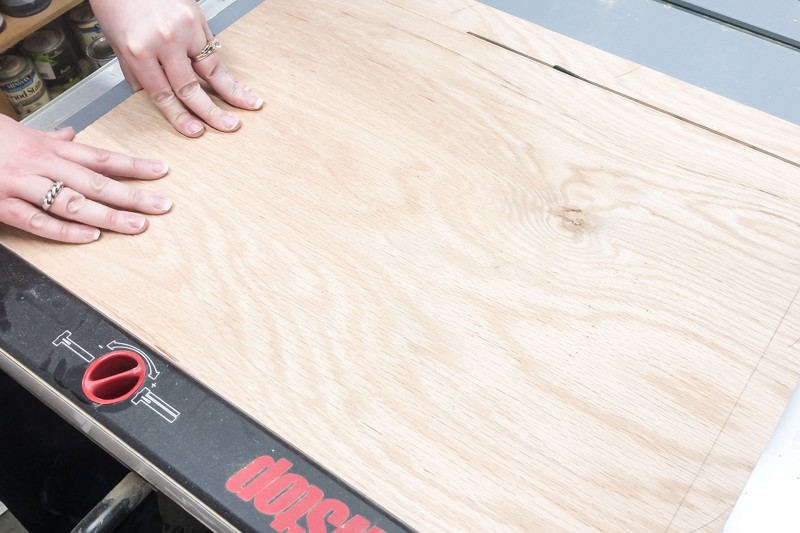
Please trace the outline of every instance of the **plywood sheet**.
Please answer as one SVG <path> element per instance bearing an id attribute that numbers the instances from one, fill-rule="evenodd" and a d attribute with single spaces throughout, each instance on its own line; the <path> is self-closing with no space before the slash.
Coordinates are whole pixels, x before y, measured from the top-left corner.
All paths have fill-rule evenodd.
<path id="1" fill-rule="evenodd" d="M 341 2 L 275 0 L 264 4 L 222 34 L 226 64 L 269 101 L 262 113 L 246 115 L 242 131 L 188 140 L 169 130 L 144 95 L 137 94 L 81 134 L 81 140 L 128 152 L 166 157 L 173 172 L 154 187 L 177 200 L 173 213 L 152 220 L 149 232 L 134 238 L 110 234 L 88 247 L 62 247 L 2 229 L 1 240 L 222 395 L 411 525 L 423 531 L 685 530 L 720 521 L 738 494 L 797 378 L 796 307 L 790 307 L 800 282 L 800 168 L 786 161 L 553 70 L 452 28 L 436 14 L 419 14 L 389 2 L 358 0 Z M 697 106 L 715 106 L 708 94 Z"/>

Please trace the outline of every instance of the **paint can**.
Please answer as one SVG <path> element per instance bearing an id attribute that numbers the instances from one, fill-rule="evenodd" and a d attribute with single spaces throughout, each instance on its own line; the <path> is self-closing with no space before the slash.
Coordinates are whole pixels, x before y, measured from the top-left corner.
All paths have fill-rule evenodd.
<path id="1" fill-rule="evenodd" d="M 71 27 L 75 35 L 78 44 L 81 51 L 85 54 L 88 47 L 93 41 L 103 36 L 102 32 L 98 24 L 88 0 L 70 11 L 68 16 Z"/>
<path id="2" fill-rule="evenodd" d="M 56 27 L 49 27 L 33 33 L 24 39 L 20 46 L 20 50 L 32 58 L 36 68 L 46 85 L 50 93 L 53 97 L 63 92 L 77 83 L 82 77 L 78 61 L 74 50 L 67 39 L 64 32 Z"/>
<path id="3" fill-rule="evenodd" d="M 86 53 L 87 57 L 94 65 L 96 69 L 106 64 L 115 59 L 115 53 L 107 39 L 103 36 L 93 41 L 87 49 Z"/>
<path id="4" fill-rule="evenodd" d="M 24 17 L 36 14 L 47 8 L 50 4 L 52 0 L 0 0 L 0 10 L 7 15 L 14 17 Z"/>
<path id="5" fill-rule="evenodd" d="M 20 116 L 24 117 L 43 106 L 50 101 L 50 97 L 43 81 L 34 67 L 32 60 L 25 56 L 9 55 L 0 56 L 0 88 L 6 95 L 11 105 Z"/>

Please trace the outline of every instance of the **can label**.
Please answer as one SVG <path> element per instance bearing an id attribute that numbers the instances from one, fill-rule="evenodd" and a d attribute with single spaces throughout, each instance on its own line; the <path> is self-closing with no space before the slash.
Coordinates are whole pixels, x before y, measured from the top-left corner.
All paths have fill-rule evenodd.
<path id="1" fill-rule="evenodd" d="M 60 29 L 52 28 L 38 31 L 32 34 L 22 42 L 21 50 L 31 57 L 40 75 L 45 81 L 48 86 L 67 83 L 79 75 L 79 64 L 73 48 L 66 39 L 64 34 Z"/>
<path id="2" fill-rule="evenodd" d="M 75 85 L 82 80 L 82 76 L 79 74 L 71 78 L 66 80 L 66 81 L 47 84 L 46 88 L 52 97 L 56 97 Z"/>
<path id="3" fill-rule="evenodd" d="M 103 34 L 96 20 L 92 19 L 87 21 L 71 21 L 74 32 L 83 53 L 85 53 L 91 43 L 103 36 Z"/>
<path id="4" fill-rule="evenodd" d="M 38 71 L 42 78 L 48 81 L 58 81 L 71 79 L 78 73 L 79 69 L 78 64 L 73 55 L 66 49 L 62 49 L 50 53 L 33 56 L 32 58 Z"/>
<path id="5" fill-rule="evenodd" d="M 36 56 L 32 58 L 34 61 L 36 69 L 39 73 L 42 78 L 46 80 L 52 80 L 56 79 L 56 74 L 53 67 L 56 63 L 46 56 Z"/>
<path id="6" fill-rule="evenodd" d="M 95 40 L 99 39 L 103 34 L 95 21 L 92 25 L 79 25 L 75 27 L 75 32 L 80 44 L 82 50 L 85 52 L 89 45 Z"/>
<path id="7" fill-rule="evenodd" d="M 7 96 L 9 101 L 16 112 L 23 117 L 42 107 L 50 101 L 50 97 L 42 79 L 32 67 L 15 79 L 3 82 L 0 86 Z"/>
<path id="8" fill-rule="evenodd" d="M 93 41 L 99 38 L 103 35 L 90 5 L 88 1 L 86 1 L 70 11 L 68 17 L 72 30 L 75 36 L 81 52 L 85 54 L 88 47 Z"/>

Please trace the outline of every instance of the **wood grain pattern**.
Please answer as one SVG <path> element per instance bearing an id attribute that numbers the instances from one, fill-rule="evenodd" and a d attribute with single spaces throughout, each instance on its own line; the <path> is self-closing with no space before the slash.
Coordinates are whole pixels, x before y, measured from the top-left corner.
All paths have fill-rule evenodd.
<path id="1" fill-rule="evenodd" d="M 761 111 L 737 103 L 643 66 L 512 16 L 473 0 L 451 0 L 432 2 L 424 0 L 394 0 L 393 3 L 417 13 L 432 17 L 451 27 L 488 38 L 550 65 L 559 65 L 595 83 L 696 123 L 793 162 L 800 165 L 800 149 L 795 141 L 796 125 Z M 698 104 L 709 99 L 714 100 L 712 106 Z"/>
<path id="2" fill-rule="evenodd" d="M 771 414 L 782 412 L 791 393 L 797 384 L 797 366 L 793 362 L 800 347 L 800 290 L 796 290 L 787 302 L 786 311 L 766 345 L 751 378 L 744 389 L 730 418 L 722 429 L 716 442 L 672 522 L 671 530 L 676 531 L 696 530 L 701 523 L 704 531 L 719 531 L 732 508 L 732 502 L 747 479 L 751 467 L 741 453 L 742 448 L 763 446 L 765 437 L 771 434 L 776 421 Z M 719 515 L 712 517 L 708 505 L 708 501 L 714 501 L 714 508 L 719 509 Z"/>
<path id="3" fill-rule="evenodd" d="M 421 531 L 685 530 L 719 522 L 738 494 L 798 376 L 797 347 L 782 347 L 800 323 L 785 313 L 800 283 L 800 168 L 620 97 L 452 29 L 436 13 L 416 14 L 391 2 L 273 1 L 264 4 L 223 33 L 225 63 L 269 101 L 262 113 L 246 115 L 240 133 L 188 140 L 169 130 L 143 94 L 135 95 L 80 135 L 81 140 L 140 155 L 165 155 L 172 175 L 153 186 L 176 199 L 176 208 L 137 238 L 107 235 L 91 246 L 65 248 L 2 229 L 0 240 L 302 450 Z M 719 100 L 707 94 L 697 106 L 713 107 Z"/>

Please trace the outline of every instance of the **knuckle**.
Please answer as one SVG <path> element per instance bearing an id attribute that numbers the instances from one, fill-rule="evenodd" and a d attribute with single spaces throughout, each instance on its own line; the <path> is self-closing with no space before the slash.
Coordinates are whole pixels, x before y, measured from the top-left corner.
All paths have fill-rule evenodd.
<path id="1" fill-rule="evenodd" d="M 140 42 L 130 42 L 125 44 L 123 48 L 123 55 L 129 57 L 134 60 L 138 60 L 147 57 L 149 53 L 148 48 L 144 42 Z"/>
<path id="2" fill-rule="evenodd" d="M 194 80 L 182 86 L 178 91 L 179 97 L 183 100 L 189 99 L 193 97 L 200 88 L 200 83 L 196 80 Z"/>
<path id="3" fill-rule="evenodd" d="M 176 99 L 175 93 L 170 89 L 164 89 L 159 91 L 154 92 L 151 97 L 156 106 L 160 108 L 164 108 L 168 107 L 174 103 Z"/>
<path id="4" fill-rule="evenodd" d="M 127 159 L 128 165 L 132 170 L 134 174 L 139 175 L 140 173 L 149 171 L 149 164 L 144 160 L 137 158 L 131 158 Z"/>
<path id="5" fill-rule="evenodd" d="M 198 11 L 194 5 L 190 6 L 183 5 L 181 9 L 177 10 L 177 16 L 182 25 L 192 25 L 198 23 L 200 23 L 202 19 L 198 15 Z"/>
<path id="6" fill-rule="evenodd" d="M 170 122 L 173 124 L 181 124 L 186 120 L 190 119 L 191 115 L 187 110 L 182 108 L 181 110 L 177 112 L 172 115 L 172 119 Z"/>
<path id="7" fill-rule="evenodd" d="M 205 115 L 211 120 L 216 119 L 223 111 L 212 102 L 210 102 L 205 111 Z"/>
<path id="8" fill-rule="evenodd" d="M 129 195 L 130 202 L 134 205 L 139 205 L 143 203 L 144 197 L 143 190 L 136 188 L 132 188 Z"/>
<path id="9" fill-rule="evenodd" d="M 41 230 L 46 227 L 48 222 L 49 218 L 45 213 L 41 212 L 36 212 L 29 218 L 27 226 L 32 229 L 37 230 Z"/>
<path id="10" fill-rule="evenodd" d="M 246 91 L 245 85 L 241 81 L 236 81 L 232 86 L 231 93 L 231 97 L 238 99 L 243 97 Z"/>
<path id="11" fill-rule="evenodd" d="M 90 185 L 91 189 L 95 194 L 99 194 L 103 192 L 110 181 L 108 178 L 98 173 L 94 173 L 90 180 Z"/>
<path id="12" fill-rule="evenodd" d="M 115 210 L 111 209 L 107 209 L 103 216 L 104 226 L 105 227 L 110 229 L 116 227 L 119 221 L 120 221 L 119 212 Z"/>
<path id="13" fill-rule="evenodd" d="M 94 157 L 97 163 L 106 163 L 111 157 L 110 151 L 98 148 L 95 148 L 94 153 Z"/>
<path id="14" fill-rule="evenodd" d="M 57 232 L 58 234 L 58 239 L 62 241 L 66 241 L 70 239 L 71 235 L 70 227 L 67 224 L 59 223 Z"/>
<path id="15" fill-rule="evenodd" d="M 37 143 L 38 144 L 33 144 L 24 146 L 20 151 L 20 155 L 27 159 L 34 158 L 38 158 L 44 155 L 43 150 L 41 145 Z M 40 142 L 44 140 L 42 139 Z"/>
<path id="16" fill-rule="evenodd" d="M 175 41 L 177 34 L 176 30 L 173 26 L 165 25 L 158 29 L 158 33 L 164 43 L 171 43 Z"/>
<path id="17" fill-rule="evenodd" d="M 68 200 L 66 210 L 68 214 L 73 215 L 79 212 L 86 204 L 86 200 L 85 196 L 79 193 L 73 193 Z"/>
<path id="18" fill-rule="evenodd" d="M 207 75 L 208 79 L 213 79 L 227 75 L 227 71 L 222 63 L 218 62 L 210 70 Z"/>
<path id="19" fill-rule="evenodd" d="M 24 223 L 29 222 L 25 219 L 18 206 L 16 206 L 14 202 L 5 202 L 9 205 L 4 205 L 4 201 L 0 201 L 0 222 L 8 224 L 13 226 L 22 228 Z"/>

